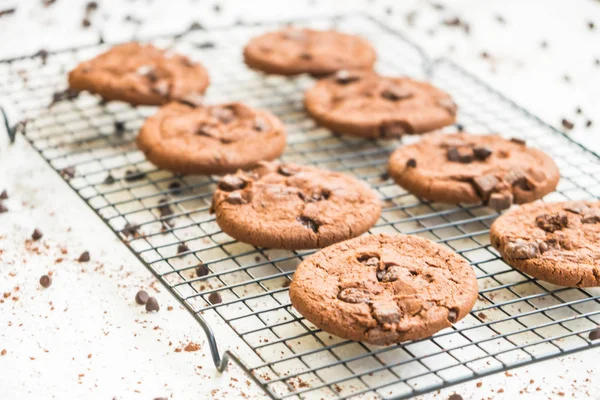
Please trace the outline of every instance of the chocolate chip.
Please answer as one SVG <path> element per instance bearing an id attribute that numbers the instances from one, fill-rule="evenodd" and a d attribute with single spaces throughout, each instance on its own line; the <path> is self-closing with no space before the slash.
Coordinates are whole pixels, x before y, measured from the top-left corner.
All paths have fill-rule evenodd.
<path id="1" fill-rule="evenodd" d="M 379 258 L 375 256 L 367 254 L 368 255 L 363 255 L 359 257 L 358 256 L 358 261 L 362 263 L 366 266 L 372 267 L 375 266 L 375 267 L 379 265 Z"/>
<path id="2" fill-rule="evenodd" d="M 0 200 L 3 200 L 8 199 L 8 194 L 6 190 L 3 190 L 0 194 Z"/>
<path id="3" fill-rule="evenodd" d="M 590 331 L 588 336 L 589 340 L 594 341 L 600 339 L 600 329 L 595 329 L 597 330 Z"/>
<path id="4" fill-rule="evenodd" d="M 448 161 L 454 162 L 458 162 L 460 159 L 460 154 L 457 148 L 454 147 L 447 150 L 447 154 L 446 154 Z"/>
<path id="5" fill-rule="evenodd" d="M 452 323 L 455 323 L 457 320 L 459 314 L 459 310 L 455 308 L 450 308 L 452 309 L 449 309 L 448 317 L 448 321 Z"/>
<path id="6" fill-rule="evenodd" d="M 413 158 L 411 158 L 407 160 L 406 164 L 406 168 L 416 168 L 417 164 L 416 160 Z"/>
<path id="7" fill-rule="evenodd" d="M 205 264 L 201 263 L 196 266 L 195 271 L 197 277 L 202 277 L 208 275 L 210 272 L 208 268 Z"/>
<path id="8" fill-rule="evenodd" d="M 33 233 L 31 237 L 32 237 L 32 239 L 36 241 L 42 238 L 43 237 L 43 233 L 38 229 L 36 228 Z"/>
<path id="9" fill-rule="evenodd" d="M 408 134 L 412 133 L 412 130 L 408 124 L 404 122 L 400 121 L 389 121 L 383 123 L 380 127 L 380 138 L 398 138 L 408 133 Z"/>
<path id="10" fill-rule="evenodd" d="M 449 396 L 448 400 L 464 400 L 462 396 L 456 393 L 455 393 L 450 396 Z"/>
<path id="11" fill-rule="evenodd" d="M 82 21 L 82 27 L 86 28 L 90 26 L 91 26 L 91 22 L 88 18 L 84 18 Z"/>
<path id="12" fill-rule="evenodd" d="M 399 322 L 401 318 L 402 314 L 401 310 L 395 302 L 387 300 L 389 301 L 380 301 L 372 303 L 372 312 L 375 319 L 381 324 L 393 324 Z"/>
<path id="13" fill-rule="evenodd" d="M 413 92 L 404 88 L 396 86 L 391 86 L 384 89 L 381 95 L 385 99 L 393 101 L 397 101 L 407 99 L 413 97 Z"/>
<path id="14" fill-rule="evenodd" d="M 247 204 L 247 201 L 243 198 L 241 193 L 239 192 L 233 192 L 228 194 L 228 195 L 225 199 L 226 202 L 230 204 L 237 205 Z"/>
<path id="15" fill-rule="evenodd" d="M 565 129 L 570 130 L 574 128 L 574 123 L 568 120 L 563 118 L 561 122 L 562 125 Z"/>
<path id="16" fill-rule="evenodd" d="M 87 251 L 84 251 L 80 256 L 78 259 L 79 262 L 89 262 L 91 258 L 90 255 L 91 254 Z"/>
<path id="17" fill-rule="evenodd" d="M 282 175 L 288 177 L 294 175 L 297 171 L 284 164 L 282 164 L 278 166 L 277 172 Z"/>
<path id="18" fill-rule="evenodd" d="M 396 272 L 393 268 L 387 267 L 385 269 L 381 270 L 377 270 L 376 275 L 378 281 L 383 282 L 392 282 L 397 280 L 398 276 Z"/>
<path id="19" fill-rule="evenodd" d="M 534 258 L 539 255 L 539 249 L 536 243 L 527 242 L 521 239 L 517 239 L 515 242 L 511 242 L 507 244 L 506 249 L 506 253 L 510 258 L 523 260 L 528 259 Z"/>
<path id="20" fill-rule="evenodd" d="M 210 294 L 208 298 L 209 302 L 214 305 L 214 304 L 218 304 L 222 302 L 222 298 L 220 294 L 218 292 L 214 292 Z"/>
<path id="21" fill-rule="evenodd" d="M 156 311 L 157 313 L 160 309 L 159 303 L 155 297 L 148 297 L 148 298 L 145 304 L 145 308 L 147 312 L 151 312 Z"/>
<path id="22" fill-rule="evenodd" d="M 98 7 L 98 3 L 95 1 L 91 1 L 87 3 L 86 7 L 86 11 L 89 12 L 96 10 Z"/>
<path id="23" fill-rule="evenodd" d="M 297 217 L 297 219 L 301 224 L 307 228 L 311 229 L 314 233 L 318 233 L 318 229 L 319 225 L 318 226 L 317 222 L 310 218 L 305 216 L 299 216 L 301 217 Z"/>
<path id="24" fill-rule="evenodd" d="M 473 182 L 474 186 L 481 198 L 485 201 L 488 199 L 491 193 L 499 182 L 497 178 L 493 175 L 489 174 L 490 175 L 486 175 L 480 176 L 473 178 Z"/>
<path id="25" fill-rule="evenodd" d="M 260 132 L 263 132 L 268 130 L 269 126 L 265 120 L 263 118 L 257 117 L 254 122 L 253 128 L 256 130 Z"/>
<path id="26" fill-rule="evenodd" d="M 557 230 L 560 230 L 568 226 L 568 218 L 566 214 L 558 212 L 560 213 L 548 214 L 539 215 L 535 219 L 536 225 L 541 229 L 547 232 L 553 232 Z"/>
<path id="27" fill-rule="evenodd" d="M 371 294 L 368 290 L 360 288 L 346 288 L 341 290 L 338 294 L 337 298 L 345 302 L 354 304 L 361 303 L 369 303 Z"/>
<path id="28" fill-rule="evenodd" d="M 485 147 L 481 146 L 483 147 L 476 147 L 473 149 L 473 153 L 477 159 L 482 161 L 486 160 L 490 155 L 491 157 L 492 152 L 489 148 Z"/>
<path id="29" fill-rule="evenodd" d="M 512 193 L 505 192 L 503 193 L 493 193 L 491 194 L 487 204 L 489 208 L 491 208 L 497 211 L 508 209 L 512 205 L 514 197 Z"/>
<path id="30" fill-rule="evenodd" d="M 585 125 L 587 129 L 588 128 L 591 127 L 593 123 L 592 120 L 587 120 Z"/>
<path id="31" fill-rule="evenodd" d="M 335 75 L 335 79 L 337 83 L 342 84 L 346 84 L 357 81 L 361 79 L 360 75 L 351 72 L 347 70 L 339 70 Z"/>
<path id="32" fill-rule="evenodd" d="M 312 59 L 312 55 L 311 54 L 306 52 L 301 52 L 299 56 L 300 59 L 305 60 L 307 61 Z"/>
<path id="33" fill-rule="evenodd" d="M 143 290 L 139 290 L 141 291 L 138 291 L 135 297 L 135 300 L 137 304 L 142 305 L 147 304 L 148 300 L 149 300 L 149 296 L 147 292 Z"/>
<path id="34" fill-rule="evenodd" d="M 140 180 L 145 178 L 146 177 L 146 173 L 138 170 L 126 170 L 125 175 L 125 181 L 131 182 Z"/>
<path id="35" fill-rule="evenodd" d="M 115 135 L 120 136 L 122 136 L 125 131 L 125 123 L 121 121 L 115 121 L 114 124 Z"/>
<path id="36" fill-rule="evenodd" d="M 455 116 L 457 112 L 457 106 L 453 100 L 449 98 L 443 98 L 438 101 L 438 105 L 446 110 L 450 115 Z"/>
<path id="37" fill-rule="evenodd" d="M 177 254 L 180 254 L 186 252 L 190 250 L 188 246 L 184 243 L 180 243 L 178 246 L 177 250 Z"/>
<path id="38" fill-rule="evenodd" d="M 460 152 L 459 150 L 459 162 L 465 164 L 471 163 L 474 159 L 472 152 L 468 151 L 464 152 Z"/>
<path id="39" fill-rule="evenodd" d="M 129 237 L 135 237 L 139 235 L 139 230 L 140 226 L 136 224 L 132 224 L 128 222 L 127 222 L 121 232 L 126 236 Z"/>
<path id="40" fill-rule="evenodd" d="M 225 107 L 214 107 L 211 112 L 212 116 L 216 118 L 221 122 L 226 124 L 234 120 L 235 119 L 235 115 L 231 108 Z"/>
<path id="41" fill-rule="evenodd" d="M 43 275 L 42 277 L 41 275 L 39 282 L 42 287 L 47 288 L 52 284 L 52 279 L 51 277 L 47 275 Z"/>
<path id="42" fill-rule="evenodd" d="M 522 171 L 517 169 L 514 169 L 509 171 L 503 176 L 503 180 L 512 186 L 516 186 L 522 190 L 526 190 L 527 191 L 532 190 L 533 186 L 529 181 L 526 176 Z"/>
<path id="43" fill-rule="evenodd" d="M 178 182 L 172 182 L 168 185 L 168 189 L 171 190 L 172 194 L 176 195 L 180 195 L 181 193 L 181 189 L 182 185 Z"/>
<path id="44" fill-rule="evenodd" d="M 65 168 L 60 171 L 61 176 L 65 179 L 71 179 L 75 177 L 75 172 L 76 174 L 75 167 L 71 166 Z"/>
<path id="45" fill-rule="evenodd" d="M 234 175 L 226 175 L 218 182 L 218 188 L 225 191 L 232 191 L 244 188 L 246 184 L 242 179 Z"/>
<path id="46" fill-rule="evenodd" d="M 103 182 L 104 184 L 111 185 L 115 183 L 115 178 L 109 173 L 106 177 Z"/>
<path id="47" fill-rule="evenodd" d="M 526 145 L 526 141 L 522 139 L 513 137 L 513 138 L 510 139 L 511 142 L 521 145 Z"/>
<path id="48" fill-rule="evenodd" d="M 8 208 L 2 203 L 0 201 L 0 214 L 8 212 Z"/>

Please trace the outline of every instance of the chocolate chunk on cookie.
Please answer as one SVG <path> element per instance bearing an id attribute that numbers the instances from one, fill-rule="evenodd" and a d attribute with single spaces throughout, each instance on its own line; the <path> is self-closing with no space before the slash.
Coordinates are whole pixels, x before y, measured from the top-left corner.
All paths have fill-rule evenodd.
<path id="1" fill-rule="evenodd" d="M 418 236 L 377 234 L 365 236 L 342 242 L 323 249 L 306 259 L 298 266 L 290 286 L 290 298 L 293 306 L 308 320 L 325 331 L 343 338 L 383 345 L 429 337 L 440 330 L 449 327 L 467 315 L 477 299 L 478 287 L 475 274 L 471 266 L 461 257 L 445 247 Z"/>
<path id="2" fill-rule="evenodd" d="M 262 160 L 274 160 L 284 151 L 286 140 L 284 127 L 279 119 L 266 110 L 255 109 L 240 103 L 230 103 L 218 105 L 193 107 L 182 103 L 171 103 L 160 108 L 156 114 L 146 120 L 137 138 L 138 147 L 143 151 L 149 161 L 161 168 L 183 174 L 217 174 L 233 172 L 241 168 L 247 168 Z"/>
<path id="3" fill-rule="evenodd" d="M 133 42 L 116 46 L 106 52 L 80 64 L 69 74 L 69 88 L 76 91 L 86 90 L 98 94 L 105 100 L 118 100 L 128 102 L 135 105 L 161 105 L 173 100 L 197 102 L 205 91 L 209 83 L 209 77 L 203 66 L 181 55 L 173 54 L 150 45 L 144 45 Z"/>
<path id="4" fill-rule="evenodd" d="M 535 202 L 512 210 L 499 217 L 493 224 L 490 231 L 490 239 L 492 244 L 499 252 L 507 263 L 519 270 L 538 279 L 562 286 L 585 287 L 600 286 L 600 217 L 600 201 L 567 201 L 565 202 Z"/>
<path id="5" fill-rule="evenodd" d="M 419 142 L 399 148 L 390 156 L 389 171 L 396 183 L 415 195 L 430 200 L 453 204 L 463 203 L 472 204 L 481 202 L 496 210 L 508 209 L 512 204 L 527 203 L 541 198 L 555 189 L 560 177 L 558 169 L 553 160 L 545 153 L 521 143 L 505 139 L 497 135 L 473 135 L 465 133 L 449 134 L 433 133 L 423 137 Z M 416 168 L 406 168 L 407 160 L 416 160 Z"/>
<path id="6" fill-rule="evenodd" d="M 291 249 L 305 249 L 325 247 L 334 243 L 357 236 L 365 232 L 374 225 L 380 216 L 381 206 L 378 195 L 361 182 L 347 175 L 323 170 L 313 167 L 294 164 L 281 164 L 270 162 L 262 162 L 247 172 L 239 171 L 234 175 L 225 175 L 219 183 L 213 197 L 213 209 L 216 215 L 216 221 L 223 231 L 239 241 L 261 247 Z"/>
<path id="7" fill-rule="evenodd" d="M 309 29 L 288 28 L 283 30 L 267 33 L 252 39 L 244 49 L 244 60 L 249 67 L 270 74 L 286 75 L 287 76 L 308 73 L 315 76 L 323 76 L 344 69 L 371 69 L 376 59 L 376 53 L 369 43 L 360 37 L 333 31 L 320 31 Z"/>
<path id="8" fill-rule="evenodd" d="M 405 78 L 386 77 L 370 71 L 341 71 L 334 75 L 321 80 L 306 92 L 304 102 L 307 111 L 317 123 L 339 133 L 369 138 L 395 138 L 408 134 L 428 132 L 455 123 L 456 107 L 449 95 L 427 83 Z"/>

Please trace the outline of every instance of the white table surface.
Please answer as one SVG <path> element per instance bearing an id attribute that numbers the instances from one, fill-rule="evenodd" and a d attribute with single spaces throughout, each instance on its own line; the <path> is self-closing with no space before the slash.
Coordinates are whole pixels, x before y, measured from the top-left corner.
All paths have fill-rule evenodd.
<path id="1" fill-rule="evenodd" d="M 48 166 L 21 137 L 12 146 L 0 130 L 0 191 L 5 188 L 11 197 L 5 202 L 10 211 L 0 216 L 0 294 L 11 293 L 0 305 L 0 355 L 0 398 L 5 399 L 150 399 L 163 396 L 175 399 L 208 398 L 266 398 L 234 364 L 223 374 L 216 372 L 202 330 L 124 246 Z M 594 150 L 600 151 L 600 68 L 593 61 L 600 58 L 600 2 L 592 0 L 564 1 L 490 1 L 464 0 L 443 2 L 445 9 L 440 11 L 426 2 L 362 1 L 222 2 L 221 13 L 215 14 L 212 1 L 103 1 L 91 19 L 91 28 L 80 28 L 85 2 L 60 0 L 46 9 L 37 1 L 0 1 L 0 10 L 12 4 L 18 6 L 15 15 L 0 17 L 0 58 L 32 53 L 38 50 L 95 42 L 100 29 L 106 39 L 126 39 L 134 33 L 178 32 L 196 20 L 206 26 L 229 24 L 240 18 L 246 21 L 367 9 L 405 32 L 434 56 L 449 56 L 556 127 L 564 117 L 575 123 L 571 136 Z M 600 384 L 595 375 L 599 350 L 591 350 L 473 381 L 420 397 L 424 399 L 446 399 L 455 391 L 465 399 L 562 398 L 600 398 Z M 144 288 L 159 299 L 162 311 L 150 315 L 133 301 L 137 289 Z M 440 25 L 440 21 L 457 15 L 471 25 L 471 33 Z M 49 289 L 41 289 L 38 277 L 52 270 L 54 282 Z M 125 14 L 137 15 L 145 21 L 141 27 L 122 21 Z M 74 261 L 84 249 L 90 251 L 92 259 L 87 265 Z M 174 351 L 191 342 L 201 345 L 197 352 Z M 41 229 L 45 236 L 38 242 L 27 241 L 35 228 Z M 415 26 L 406 25 L 406 13 L 416 9 Z M 233 339 L 225 338 L 226 345 L 237 346 Z M 594 120 L 591 128 L 584 127 L 586 119 Z M 595 21 L 595 30 L 588 28 L 588 21 Z M 492 56 L 486 60 L 480 56 L 484 51 Z M 542 50 L 540 43 L 547 40 L 548 48 Z M 504 17 L 505 24 L 498 22 L 497 15 Z M 392 5 L 391 16 L 383 11 Z M 579 106 L 584 113 L 575 114 Z"/>

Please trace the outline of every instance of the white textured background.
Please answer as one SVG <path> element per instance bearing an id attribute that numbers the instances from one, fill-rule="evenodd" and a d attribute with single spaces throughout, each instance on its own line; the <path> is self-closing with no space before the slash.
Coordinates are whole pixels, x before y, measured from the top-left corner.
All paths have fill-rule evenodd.
<path id="1" fill-rule="evenodd" d="M 175 399 L 264 397 L 233 365 L 224 375 L 216 373 L 202 331 L 99 220 L 21 138 L 12 147 L 0 131 L 0 190 L 7 189 L 11 198 L 5 202 L 11 212 L 0 215 L 0 293 L 11 293 L 0 305 L 0 353 L 0 393 L 1 399 L 113 399 L 151 399 L 165 395 Z M 570 135 L 600 153 L 600 2 L 596 0 L 559 1 L 527 0 L 461 0 L 440 2 L 390 1 L 179 1 L 173 0 L 99 1 L 99 8 L 90 16 L 91 26 L 82 29 L 86 1 L 60 0 L 45 8 L 40 1 L 0 1 L 0 10 L 16 6 L 16 13 L 0 17 L 0 58 L 96 42 L 100 34 L 108 40 L 125 40 L 160 33 L 177 33 L 196 21 L 207 27 L 245 21 L 289 18 L 354 11 L 373 13 L 400 29 L 426 49 L 432 57 L 450 57 L 550 123 L 560 128 L 563 117 L 576 124 Z M 422 397 L 444 399 L 456 391 L 466 399 L 563 398 L 600 398 L 600 383 L 594 379 L 599 351 L 594 350 L 511 371 L 483 379 L 479 388 L 474 381 Z M 142 286 L 158 297 L 162 310 L 150 316 L 134 303 L 133 296 Z M 457 16 L 471 26 L 469 35 L 461 28 L 445 26 L 442 21 Z M 47 271 L 54 271 L 54 282 L 50 289 L 41 290 L 37 281 Z M 43 240 L 32 245 L 25 241 L 36 226 L 44 232 Z M 84 249 L 91 252 L 93 261 L 84 265 L 73 261 Z M 202 345 L 198 352 L 173 351 L 191 341 Z M 128 14 L 142 23 L 126 21 Z"/>

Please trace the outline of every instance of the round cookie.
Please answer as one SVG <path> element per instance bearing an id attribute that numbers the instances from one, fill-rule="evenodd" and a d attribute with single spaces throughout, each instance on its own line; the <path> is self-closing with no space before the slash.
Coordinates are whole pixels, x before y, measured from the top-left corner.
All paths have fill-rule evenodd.
<path id="1" fill-rule="evenodd" d="M 507 263 L 519 270 L 538 279 L 562 286 L 583 287 L 600 286 L 600 201 L 567 201 L 565 202 L 537 202 L 525 205 L 505 213 L 494 222 L 490 231 L 490 239 L 492 244 L 499 252 Z"/>
<path id="2" fill-rule="evenodd" d="M 320 31 L 309 29 L 301 29 L 289 28 L 279 31 L 266 33 L 251 40 L 244 49 L 244 60 L 249 67 L 270 74 L 275 74 L 288 76 L 306 73 L 316 76 L 323 76 L 346 68 L 371 69 L 376 59 L 376 53 L 367 41 L 357 36 L 345 34 L 334 31 Z"/>
<path id="3" fill-rule="evenodd" d="M 304 101 L 306 110 L 317 123 L 339 133 L 369 138 L 397 138 L 403 135 L 428 132 L 454 123 L 457 107 L 449 95 L 427 83 L 405 78 L 385 77 L 371 71 L 349 71 L 343 70 L 327 78 L 318 81 L 315 86 L 306 91 Z"/>
<path id="4" fill-rule="evenodd" d="M 186 101 L 195 104 L 199 103 L 209 83 L 209 78 L 207 72 L 199 63 L 195 63 L 185 56 L 170 53 L 150 45 L 144 45 L 132 42 L 116 46 L 106 52 L 80 64 L 69 73 L 69 87 L 77 92 L 85 90 L 98 94 L 105 100 L 118 100 L 128 102 L 134 105 L 161 105 L 173 100 Z"/>
<path id="5" fill-rule="evenodd" d="M 478 296 L 478 286 L 474 270 L 462 257 L 440 245 L 418 236 L 377 234 L 365 236 L 335 244 L 312 255 L 299 265 L 294 275 L 289 291 L 292 304 L 305 318 L 326 332 L 348 339 L 380 345 L 387 345 L 404 341 L 426 338 L 462 319 L 470 312 Z"/>
<path id="6" fill-rule="evenodd" d="M 240 103 L 231 103 L 219 105 L 194 107 L 181 103 L 171 103 L 160 108 L 156 114 L 146 120 L 137 138 L 137 144 L 149 161 L 161 168 L 184 174 L 219 174 L 236 171 L 241 168 L 247 168 L 262 160 L 274 160 L 285 150 L 286 138 L 284 127 L 279 119 L 266 110 L 255 109 Z"/>
<path id="7" fill-rule="evenodd" d="M 425 136 L 417 143 L 401 147 L 392 154 L 389 161 L 389 171 L 396 183 L 415 195 L 429 200 L 453 204 L 463 203 L 472 204 L 481 202 L 496 210 L 508 209 L 512 204 L 522 204 L 536 200 L 555 190 L 560 177 L 559 171 L 552 158 L 542 151 L 527 146 L 525 142 L 519 139 L 505 139 L 498 135 L 473 135 L 465 133 L 450 134 L 434 133 Z"/>
<path id="8" fill-rule="evenodd" d="M 248 172 L 239 171 L 234 175 L 226 175 L 220 181 L 213 197 L 213 210 L 216 215 L 216 221 L 223 231 L 239 241 L 260 247 L 290 249 L 307 249 L 324 247 L 340 241 L 360 235 L 372 227 L 378 220 L 381 210 L 381 203 L 376 193 L 361 182 L 350 176 L 303 165 L 262 162 Z"/>

